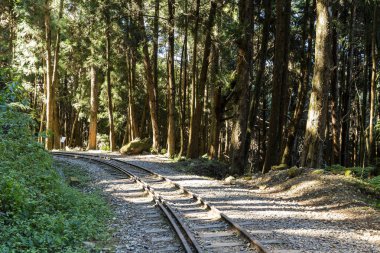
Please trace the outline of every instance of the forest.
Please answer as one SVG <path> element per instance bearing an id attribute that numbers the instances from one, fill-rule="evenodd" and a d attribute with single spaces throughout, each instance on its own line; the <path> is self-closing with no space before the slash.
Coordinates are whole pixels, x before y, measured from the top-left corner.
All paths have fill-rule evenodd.
<path id="1" fill-rule="evenodd" d="M 33 130 L 34 136 L 47 150 L 60 149 L 64 146 L 93 150 L 100 149 L 114 152 L 135 139 L 148 140 L 151 145 L 150 152 L 166 154 L 170 157 L 198 158 L 204 156 L 226 162 L 232 175 L 241 175 L 254 172 L 267 172 L 274 166 L 297 166 L 319 168 L 334 165 L 365 167 L 371 165 L 380 173 L 380 111 L 379 72 L 380 26 L 379 1 L 375 0 L 191 0 L 1 0 L 0 5 L 0 91 L 5 92 L 20 83 L 29 103 L 28 111 L 35 122 Z M 61 143 L 61 137 L 66 137 L 65 143 Z"/>

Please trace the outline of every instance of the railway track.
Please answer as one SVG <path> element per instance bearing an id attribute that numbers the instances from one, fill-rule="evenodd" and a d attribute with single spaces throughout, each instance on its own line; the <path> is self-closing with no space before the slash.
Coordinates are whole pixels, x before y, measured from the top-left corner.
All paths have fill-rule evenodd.
<path id="1" fill-rule="evenodd" d="M 265 246 L 255 239 L 244 229 L 227 216 L 211 205 L 199 196 L 167 178 L 143 167 L 103 154 L 96 155 L 68 152 L 53 152 L 53 155 L 74 158 L 87 159 L 107 166 L 113 170 L 119 176 L 126 175 L 130 178 L 152 197 L 163 214 L 169 222 L 179 239 L 185 252 L 258 252 L 265 253 L 270 251 Z"/>

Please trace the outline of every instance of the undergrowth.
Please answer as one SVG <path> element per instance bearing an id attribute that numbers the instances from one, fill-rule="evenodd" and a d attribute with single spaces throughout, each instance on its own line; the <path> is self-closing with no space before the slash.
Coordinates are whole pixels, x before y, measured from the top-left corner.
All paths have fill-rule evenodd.
<path id="1" fill-rule="evenodd" d="M 328 172 L 339 175 L 343 175 L 356 178 L 356 179 L 361 180 L 363 184 L 364 183 L 378 191 L 380 191 L 380 176 L 375 176 L 375 171 L 376 171 L 375 167 L 351 167 L 347 168 L 343 166 L 339 165 L 333 165 L 324 169 Z"/>
<path id="2" fill-rule="evenodd" d="M 4 104 L 0 109 L 0 252 L 88 252 L 83 242 L 88 241 L 103 243 L 110 237 L 107 231 L 107 221 L 110 215 L 110 211 L 102 198 L 97 195 L 88 195 L 68 186 L 53 168 L 51 156 L 44 150 L 43 146 L 36 142 L 32 136 L 31 129 L 32 119 L 25 113 Z"/>

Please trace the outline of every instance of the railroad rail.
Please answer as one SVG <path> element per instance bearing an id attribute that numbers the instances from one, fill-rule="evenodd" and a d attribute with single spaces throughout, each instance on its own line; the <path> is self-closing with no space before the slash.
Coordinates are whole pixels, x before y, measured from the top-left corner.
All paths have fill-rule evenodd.
<path id="1" fill-rule="evenodd" d="M 161 175 L 141 166 L 125 161 L 118 159 L 117 156 L 113 156 L 102 154 L 89 154 L 70 152 L 53 152 L 52 155 L 86 159 L 101 163 L 127 175 L 151 195 L 164 215 L 169 221 L 179 238 L 183 247 L 186 252 L 256 252 L 265 253 L 270 252 L 265 246 L 254 238 L 251 234 L 230 218 L 198 195 L 190 191 L 179 184 Z"/>

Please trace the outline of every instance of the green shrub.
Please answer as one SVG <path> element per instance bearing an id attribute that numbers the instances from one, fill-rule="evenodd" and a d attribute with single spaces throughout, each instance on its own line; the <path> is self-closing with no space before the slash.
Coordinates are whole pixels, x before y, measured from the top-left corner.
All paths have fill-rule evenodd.
<path id="1" fill-rule="evenodd" d="M 281 165 L 276 165 L 271 167 L 272 170 L 275 171 L 283 170 L 288 169 L 288 165 L 286 164 L 279 164 Z"/>
<path id="2" fill-rule="evenodd" d="M 293 178 L 298 176 L 302 173 L 302 169 L 295 166 L 291 167 L 291 168 L 287 170 L 287 173 L 289 178 Z"/>
<path id="3" fill-rule="evenodd" d="M 52 167 L 52 156 L 44 150 L 43 146 L 33 140 L 30 128 L 33 123 L 28 115 L 4 105 L 5 110 L 0 110 L 0 252 L 85 252 L 83 241 L 106 241 L 109 236 L 107 229 L 107 221 L 110 216 L 110 212 L 104 200 L 97 195 L 85 194 L 74 188 L 70 188 Z"/>
<path id="4" fill-rule="evenodd" d="M 325 170 L 330 172 L 334 174 L 343 174 L 346 169 L 347 168 L 341 165 L 337 164 L 336 165 L 332 165 L 328 167 L 325 168 Z"/>
<path id="5" fill-rule="evenodd" d="M 375 188 L 380 190 L 380 176 L 377 176 L 373 178 L 367 181 L 374 187 L 375 187 Z"/>
<path id="6" fill-rule="evenodd" d="M 325 171 L 322 169 L 316 169 L 312 171 L 311 174 L 318 175 L 324 174 Z"/>
<path id="7" fill-rule="evenodd" d="M 374 167 L 351 167 L 353 168 L 349 168 L 356 177 L 364 178 L 368 178 L 374 175 L 375 169 Z"/>
<path id="8" fill-rule="evenodd" d="M 366 168 L 360 167 L 353 167 L 347 168 L 343 166 L 339 165 L 333 165 L 327 168 L 324 170 L 329 171 L 334 174 L 337 174 L 349 176 L 353 176 L 363 178 L 368 178 L 374 175 L 375 172 L 375 168 L 373 167 L 364 167 Z"/>
<path id="9" fill-rule="evenodd" d="M 145 138 L 147 139 L 136 139 L 130 142 L 126 145 L 124 146 L 120 149 L 120 153 L 130 155 L 135 155 L 140 154 L 144 151 L 148 152 L 152 146 L 150 141 L 149 138 Z"/>

